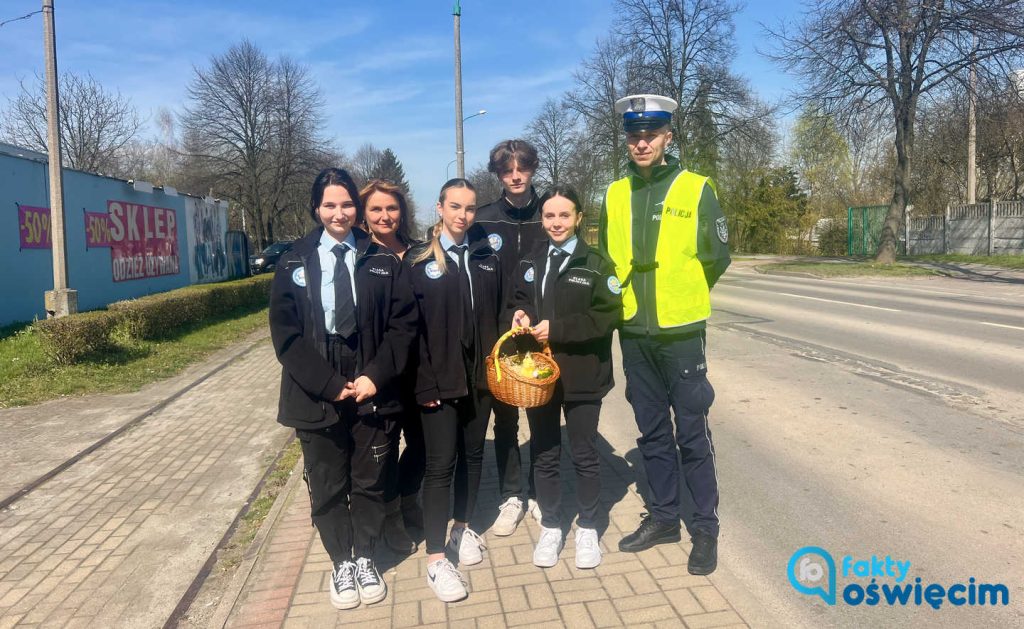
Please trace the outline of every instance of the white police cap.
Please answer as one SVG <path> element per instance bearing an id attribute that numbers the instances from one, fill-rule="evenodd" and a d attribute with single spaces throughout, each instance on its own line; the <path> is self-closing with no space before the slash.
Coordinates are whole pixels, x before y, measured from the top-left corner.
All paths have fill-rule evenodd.
<path id="1" fill-rule="evenodd" d="M 637 95 L 631 95 L 618 100 L 615 104 L 615 112 L 623 115 L 623 126 L 626 131 L 632 131 L 646 129 L 656 129 L 670 123 L 672 114 L 678 107 L 678 103 L 673 99 L 663 96 L 651 94 L 641 94 Z"/>

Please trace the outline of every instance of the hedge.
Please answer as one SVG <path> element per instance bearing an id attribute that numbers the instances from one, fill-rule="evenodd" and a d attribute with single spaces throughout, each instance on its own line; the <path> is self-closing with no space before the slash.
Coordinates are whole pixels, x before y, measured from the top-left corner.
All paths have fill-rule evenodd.
<path id="1" fill-rule="evenodd" d="M 39 321 L 34 326 L 40 336 L 45 351 L 57 364 L 70 364 L 89 354 L 110 348 L 114 344 L 113 335 L 117 329 L 130 339 L 149 340 L 169 337 L 187 327 L 208 320 L 215 320 L 243 308 L 258 308 L 267 305 L 272 275 L 262 275 L 246 279 L 214 284 L 196 285 L 135 299 L 115 302 L 106 310 L 87 312 L 64 317 Z"/>

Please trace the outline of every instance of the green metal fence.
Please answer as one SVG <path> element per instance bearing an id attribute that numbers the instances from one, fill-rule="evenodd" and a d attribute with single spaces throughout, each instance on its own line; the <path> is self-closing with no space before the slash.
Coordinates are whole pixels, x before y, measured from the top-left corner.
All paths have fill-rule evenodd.
<path id="1" fill-rule="evenodd" d="M 889 209 L 889 205 L 880 205 L 876 206 L 848 207 L 848 255 L 869 256 L 877 254 L 878 247 L 885 218 Z M 905 244 L 901 238 L 902 234 L 897 233 L 898 248 L 899 253 L 904 253 Z"/>

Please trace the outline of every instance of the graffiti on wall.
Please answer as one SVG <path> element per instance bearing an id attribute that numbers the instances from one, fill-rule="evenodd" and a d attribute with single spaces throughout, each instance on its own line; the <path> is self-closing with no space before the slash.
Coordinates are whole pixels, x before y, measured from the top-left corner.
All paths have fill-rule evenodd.
<path id="1" fill-rule="evenodd" d="M 191 270 L 193 282 L 207 282 L 228 279 L 228 265 L 225 235 L 227 228 L 227 210 L 221 203 L 210 198 L 198 199 L 189 198 L 186 202 L 188 237 L 192 249 Z"/>

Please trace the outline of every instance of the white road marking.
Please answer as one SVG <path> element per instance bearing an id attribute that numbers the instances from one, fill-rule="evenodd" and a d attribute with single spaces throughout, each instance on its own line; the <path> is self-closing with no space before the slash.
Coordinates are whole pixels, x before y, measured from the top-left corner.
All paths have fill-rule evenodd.
<path id="1" fill-rule="evenodd" d="M 1024 331 L 1024 327 L 996 323 L 981 321 L 980 324 L 987 325 L 997 327 L 1012 329 Z"/>
<path id="2" fill-rule="evenodd" d="M 873 309 L 894 312 L 900 312 L 902 310 L 883 307 L 873 306 L 864 304 L 820 298 L 802 295 L 787 293 L 775 293 L 780 295 L 826 302 Z"/>

